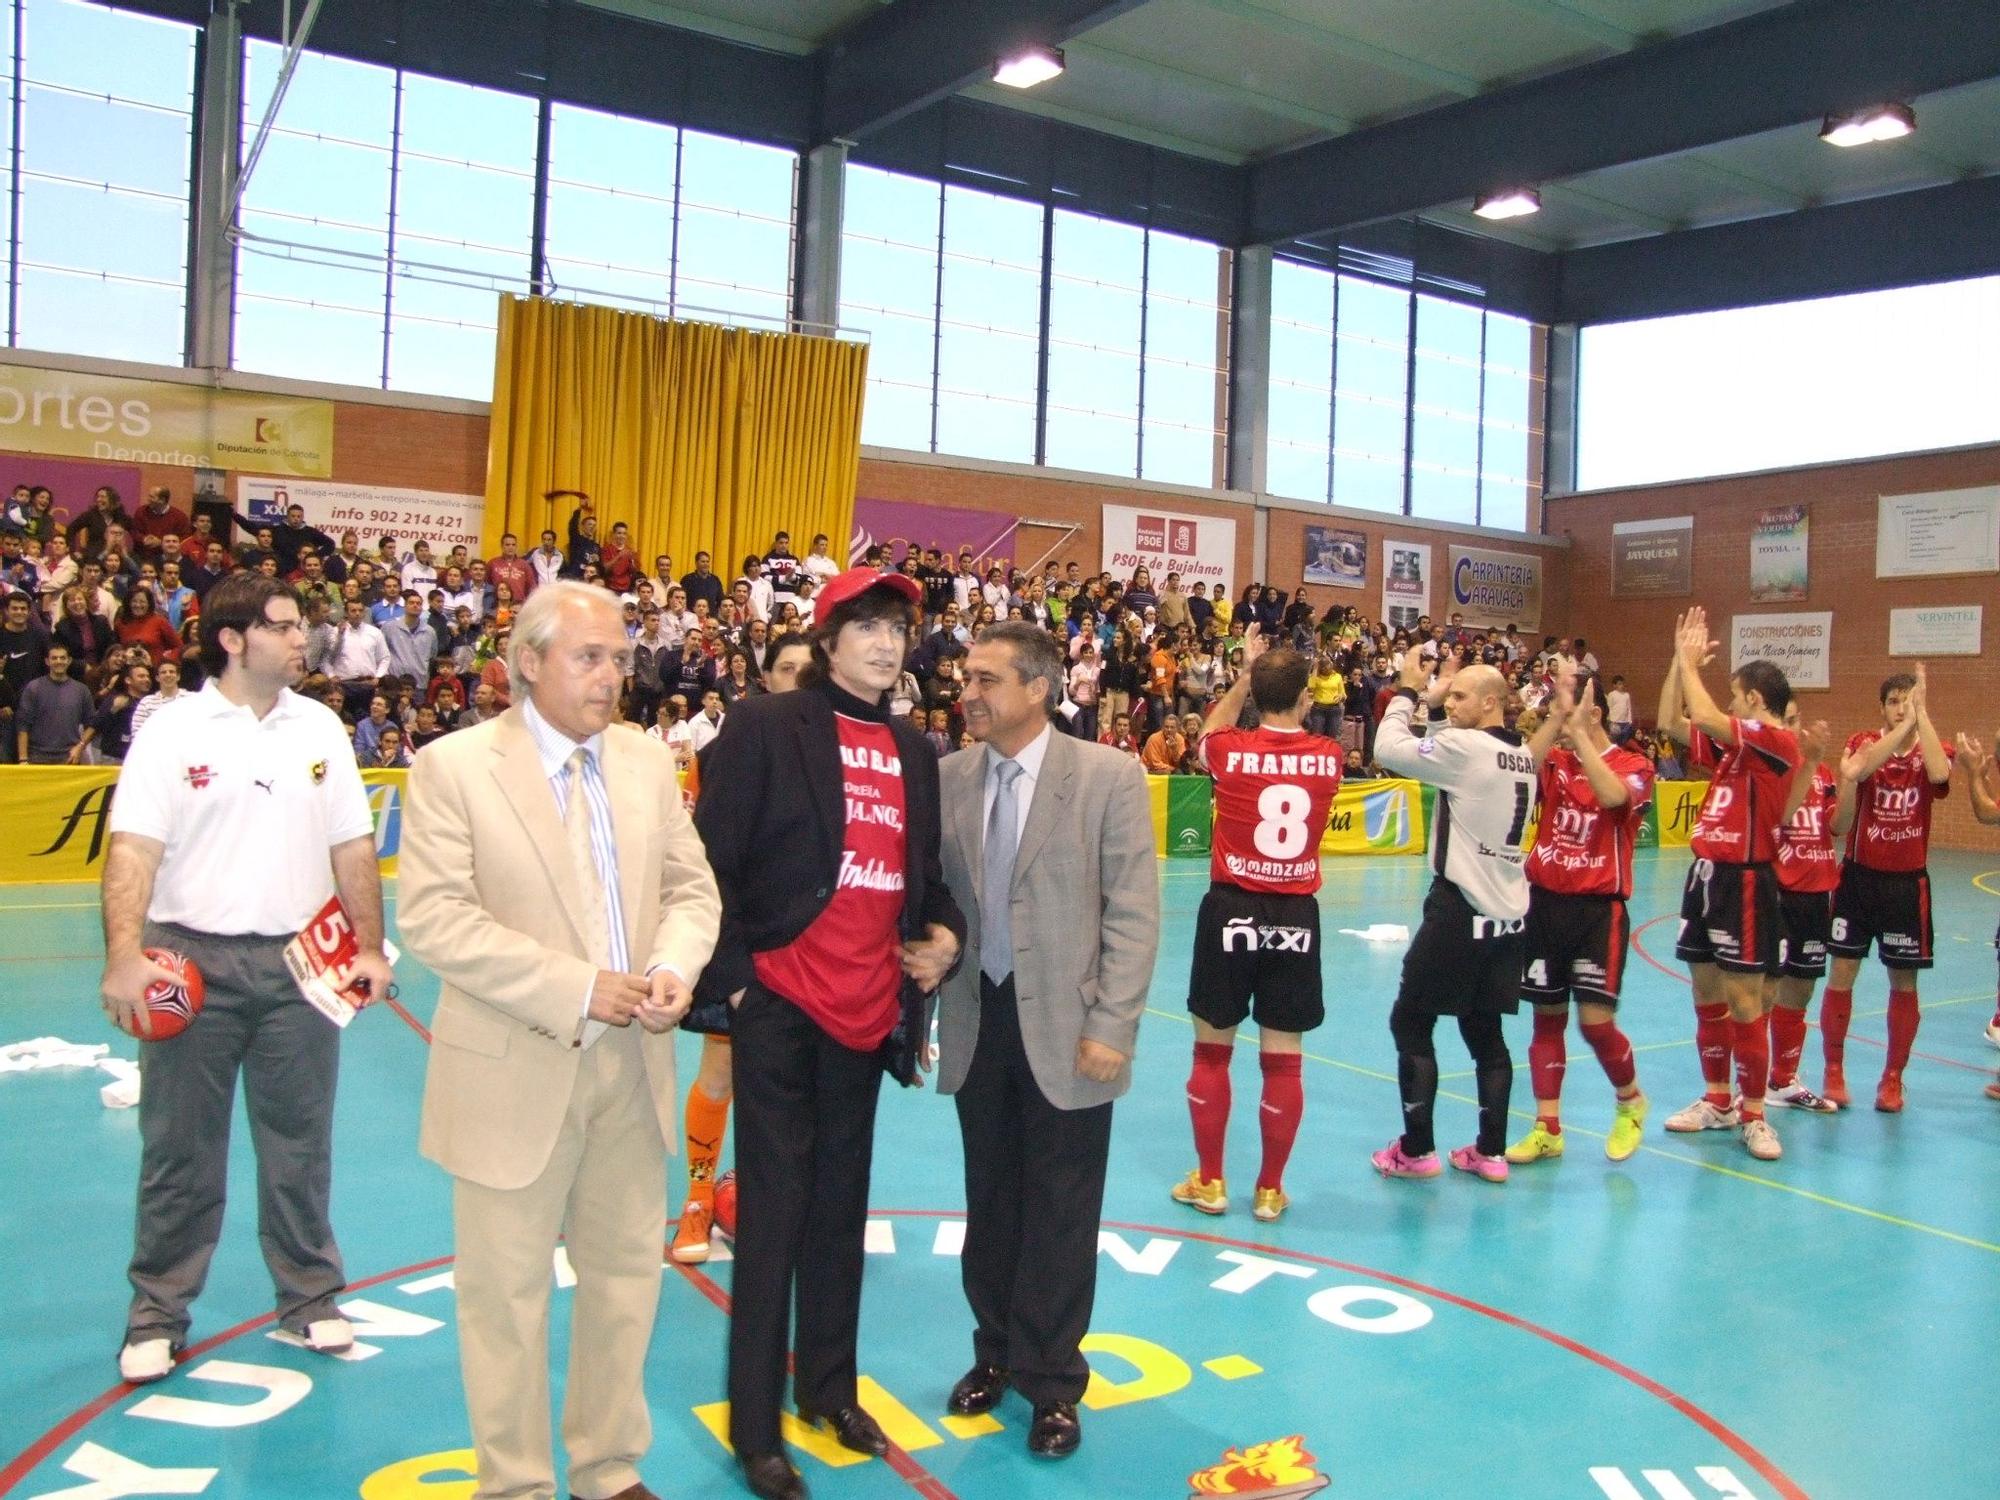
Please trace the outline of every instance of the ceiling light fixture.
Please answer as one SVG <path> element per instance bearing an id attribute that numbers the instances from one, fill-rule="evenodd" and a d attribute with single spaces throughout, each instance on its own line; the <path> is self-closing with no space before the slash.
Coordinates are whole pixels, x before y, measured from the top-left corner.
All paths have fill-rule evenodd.
<path id="1" fill-rule="evenodd" d="M 1530 188 L 1504 190 L 1475 197 L 1473 211 L 1477 216 L 1491 220 L 1509 219 L 1532 214 L 1540 210 L 1541 202 L 1538 190 Z"/>
<path id="2" fill-rule="evenodd" d="M 1061 75 L 1065 67 L 1063 51 L 1055 47 L 1035 44 L 999 60 L 994 66 L 993 81 L 998 84 L 1019 89 L 1031 88 Z"/>
<path id="3" fill-rule="evenodd" d="M 1827 116 L 1820 134 L 1821 139 L 1835 146 L 1847 148 L 1904 137 L 1913 133 L 1916 127 L 1914 112 L 1906 103 L 1888 103 L 1841 116 Z"/>

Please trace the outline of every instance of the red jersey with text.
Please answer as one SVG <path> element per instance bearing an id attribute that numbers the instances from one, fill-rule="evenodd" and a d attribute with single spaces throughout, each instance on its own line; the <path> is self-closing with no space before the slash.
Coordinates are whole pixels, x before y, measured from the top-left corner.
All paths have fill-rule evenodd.
<path id="1" fill-rule="evenodd" d="M 1252 730 L 1225 728 L 1204 734 L 1200 751 L 1214 782 L 1216 813 L 1212 839 L 1211 879 L 1253 892 L 1311 895 L 1320 888 L 1319 847 L 1344 770 L 1344 751 L 1336 741 L 1302 731 L 1262 727 Z"/>
<path id="2" fill-rule="evenodd" d="M 1604 751 L 1603 760 L 1625 786 L 1628 801 L 1616 808 L 1603 808 L 1579 756 L 1569 748 L 1552 749 L 1539 775 L 1540 822 L 1525 871 L 1531 885 L 1563 894 L 1629 897 L 1632 889 L 1634 835 L 1653 796 L 1654 768 L 1642 755 L 1615 745 Z"/>
<path id="3" fill-rule="evenodd" d="M 1770 863 L 1776 859 L 1778 831 L 1791 782 L 1801 759 L 1795 735 L 1782 727 L 1734 717 L 1730 721 L 1734 745 L 1722 745 L 1697 728 L 1691 730 L 1690 760 L 1693 765 L 1710 769 L 1713 775 L 1689 842 L 1694 856 L 1727 863 Z"/>
<path id="4" fill-rule="evenodd" d="M 1890 759 L 1858 786 L 1855 816 L 1847 836 L 1846 859 L 1867 868 L 1887 872 L 1915 872 L 1926 868 L 1932 803 L 1948 794 L 1949 784 L 1933 784 L 1924 768 L 1921 746 L 1914 741 L 1908 749 Z M 1859 731 L 1848 740 L 1847 755 L 1861 753 L 1881 739 L 1882 731 Z M 1946 747 L 1948 761 L 1955 753 L 1954 747 Z"/>
<path id="5" fill-rule="evenodd" d="M 755 973 L 766 987 L 796 1004 L 838 1042 L 857 1051 L 872 1051 L 888 1037 L 898 1019 L 901 976 L 899 923 L 904 901 L 906 866 L 906 801 L 899 750 L 888 726 L 835 714 L 844 785 L 846 825 L 836 890 L 816 919 L 789 945 L 753 955 Z"/>
<path id="6" fill-rule="evenodd" d="M 1811 767 L 1812 783 L 1796 813 L 1779 831 L 1776 867 L 1777 878 L 1783 889 L 1813 893 L 1834 891 L 1839 882 L 1840 863 L 1834 844 L 1833 821 L 1838 789 L 1837 778 L 1824 764 Z"/>

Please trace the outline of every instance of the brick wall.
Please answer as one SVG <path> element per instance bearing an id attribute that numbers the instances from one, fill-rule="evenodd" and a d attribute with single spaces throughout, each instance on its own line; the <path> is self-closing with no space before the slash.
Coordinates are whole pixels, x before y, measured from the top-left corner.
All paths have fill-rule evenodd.
<path id="1" fill-rule="evenodd" d="M 1718 638 L 1726 642 L 1730 615 L 1740 612 L 1833 611 L 1832 688 L 1800 695 L 1804 715 L 1828 720 L 1841 740 L 1856 729 L 1880 724 L 1877 691 L 1881 677 L 1910 665 L 1888 655 L 1889 610 L 1927 604 L 1984 604 L 1985 655 L 1937 659 L 1930 673 L 1933 718 L 1946 737 L 1968 728 L 1990 742 L 2000 730 L 2000 669 L 1995 666 L 1996 631 L 2000 631 L 2000 579 L 1995 576 L 1877 580 L 1874 575 L 1877 496 L 2000 483 L 2000 447 L 1989 447 L 1550 499 L 1544 508 L 1547 532 L 1570 538 L 1568 616 L 1571 631 L 1586 636 L 1606 671 L 1626 674 L 1641 720 L 1651 721 L 1677 612 L 1693 602 L 1706 607 Z M 1611 528 L 1617 522 L 1677 515 L 1694 515 L 1694 592 L 1690 599 L 1615 600 L 1611 595 Z M 1809 597 L 1798 604 L 1753 604 L 1749 586 L 1749 541 L 1758 510 L 1802 501 L 1810 505 Z M 1963 797 L 1955 795 L 1938 809 L 1934 833 L 1940 847 L 1994 849 L 2000 834 L 1976 824 Z M 1720 671 L 1711 669 L 1711 687 L 1721 686 Z"/>

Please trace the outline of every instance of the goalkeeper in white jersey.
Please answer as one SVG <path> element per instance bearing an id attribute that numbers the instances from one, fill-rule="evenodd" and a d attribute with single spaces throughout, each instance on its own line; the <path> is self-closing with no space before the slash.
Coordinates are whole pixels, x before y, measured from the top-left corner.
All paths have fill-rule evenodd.
<path id="1" fill-rule="evenodd" d="M 1371 1159 L 1386 1177 L 1431 1178 L 1441 1173 L 1432 1130 L 1439 1071 L 1432 1038 L 1439 1015 L 1454 1015 L 1476 1068 L 1479 1123 L 1477 1141 L 1450 1152 L 1451 1165 L 1493 1183 L 1506 1180 L 1505 1139 L 1513 1070 L 1500 1019 L 1518 1010 L 1528 893 L 1524 840 L 1537 798 L 1537 759 L 1519 735 L 1505 727 L 1506 683 L 1493 667 L 1460 665 L 1456 651 L 1432 682 L 1429 663 L 1413 650 L 1406 654 L 1400 686 L 1377 731 L 1376 760 L 1387 769 L 1438 787 L 1429 855 L 1435 878 L 1424 905 L 1423 921 L 1408 952 L 1389 1026 L 1396 1043 L 1405 1130 Z M 1448 723 L 1422 739 L 1412 732 L 1411 719 L 1420 694 L 1434 708 L 1442 701 Z"/>

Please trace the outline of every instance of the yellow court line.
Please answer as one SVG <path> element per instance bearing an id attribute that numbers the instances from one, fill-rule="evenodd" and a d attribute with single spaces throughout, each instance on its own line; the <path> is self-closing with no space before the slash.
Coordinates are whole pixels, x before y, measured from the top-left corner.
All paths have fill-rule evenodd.
<path id="1" fill-rule="evenodd" d="M 2000 886 L 1991 885 L 1986 882 L 1993 877 L 2000 876 L 2000 870 L 1985 871 L 1974 876 L 1971 881 L 1974 887 L 1992 895 L 2000 896 Z"/>
<path id="2" fill-rule="evenodd" d="M 1830 1208 L 1999 1255 L 2000 1245 L 1914 1220 L 1910 1220 L 1800 1188 L 1759 1175 L 1650 1145 L 1641 1145 L 1642 1152 L 1786 1194 Z M 1394 1084 L 1399 1080 L 1393 1075 L 1304 1051 L 1305 1058 L 1382 1082 Z M 1439 1097 L 1477 1106 L 1477 1098 L 1440 1088 Z M 1604 1133 L 1565 1123 L 1565 1131 L 1598 1140 L 1606 1139 Z M 1148 1006 L 1147 1012 L 1193 1025 L 1189 1017 Z M 1510 1108 L 1510 1117 L 1525 1121 L 1534 1120 L 1533 1112 Z M 1238 1034 L 1237 1045 L 1257 1046 L 1256 1041 Z"/>

